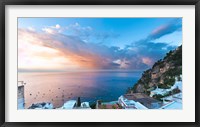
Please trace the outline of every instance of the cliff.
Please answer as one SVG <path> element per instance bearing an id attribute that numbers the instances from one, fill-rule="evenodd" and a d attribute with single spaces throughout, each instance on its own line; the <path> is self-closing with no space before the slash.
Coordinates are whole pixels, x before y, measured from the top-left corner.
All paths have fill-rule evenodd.
<path id="1" fill-rule="evenodd" d="M 182 73 L 182 46 L 179 46 L 179 47 L 172 51 L 168 52 L 164 58 L 159 60 L 149 69 L 143 72 L 142 76 L 132 88 L 127 91 L 130 92 L 130 90 L 131 90 L 136 93 L 145 93 L 149 95 L 150 93 L 150 91 L 154 90 L 156 87 L 165 89 L 170 88 L 175 82 L 176 77 L 179 81 L 180 80 L 180 76 Z"/>

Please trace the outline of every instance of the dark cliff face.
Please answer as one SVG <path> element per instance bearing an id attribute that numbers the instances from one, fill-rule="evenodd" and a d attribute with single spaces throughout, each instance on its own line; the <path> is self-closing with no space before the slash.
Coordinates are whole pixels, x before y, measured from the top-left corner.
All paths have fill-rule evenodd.
<path id="1" fill-rule="evenodd" d="M 180 79 L 180 75 L 182 74 L 182 46 L 179 46 L 179 47 L 172 51 L 168 52 L 164 58 L 156 62 L 151 69 L 149 69 L 143 72 L 142 76 L 134 86 L 133 88 L 129 89 L 129 91 L 132 90 L 137 93 L 144 93 L 149 94 L 151 90 L 155 89 L 157 87 L 161 88 L 166 89 L 172 86 L 175 82 L 175 78 Z"/>

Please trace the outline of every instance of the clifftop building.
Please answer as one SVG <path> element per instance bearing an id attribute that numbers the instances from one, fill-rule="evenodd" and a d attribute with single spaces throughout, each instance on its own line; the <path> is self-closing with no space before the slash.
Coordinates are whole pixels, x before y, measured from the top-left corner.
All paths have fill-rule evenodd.
<path id="1" fill-rule="evenodd" d="M 132 93 L 130 94 L 126 94 L 119 97 L 118 101 L 121 106 L 122 104 L 122 107 L 128 109 L 128 108 L 137 109 L 156 109 L 161 107 L 162 106 L 162 102 L 159 101 L 146 95 L 142 93 Z"/>
<path id="2" fill-rule="evenodd" d="M 18 81 L 18 93 L 17 91 L 18 95 L 17 93 L 18 103 L 18 109 L 24 109 L 25 105 L 24 94 L 24 87 L 25 83 L 22 81 Z"/>

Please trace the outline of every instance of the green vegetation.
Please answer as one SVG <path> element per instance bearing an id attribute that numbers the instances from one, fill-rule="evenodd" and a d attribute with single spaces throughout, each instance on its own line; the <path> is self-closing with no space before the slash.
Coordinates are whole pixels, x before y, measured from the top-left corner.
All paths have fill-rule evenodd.
<path id="1" fill-rule="evenodd" d="M 106 105 L 104 104 L 102 104 L 102 109 L 106 109 Z"/>
<path id="2" fill-rule="evenodd" d="M 163 86 L 164 86 L 165 83 L 166 88 L 168 88 L 174 85 L 175 81 L 175 77 L 171 77 L 173 78 L 166 78 L 165 77 L 164 82 Z M 160 87 L 160 88 L 164 88 L 162 87 Z"/>
<path id="3" fill-rule="evenodd" d="M 180 76 L 182 73 L 182 46 L 179 46 L 177 49 L 169 51 L 164 58 L 157 61 L 152 67 L 152 68 L 147 70 L 142 73 L 142 77 L 136 82 L 132 88 L 128 88 L 127 91 L 128 94 L 132 89 L 133 92 L 137 92 L 139 91 L 149 95 L 150 88 L 151 89 L 152 89 L 156 86 L 160 87 L 158 88 L 166 89 L 170 88 L 175 82 L 175 78 L 177 77 L 180 82 L 181 78 Z M 159 94 L 156 98 L 160 98 Z M 137 86 L 141 85 L 140 86 L 140 87 Z M 155 76 L 152 76 L 153 75 Z"/>
<path id="4" fill-rule="evenodd" d="M 145 94 L 149 96 L 150 95 L 150 91 L 145 91 Z"/>
<path id="5" fill-rule="evenodd" d="M 176 88 L 172 90 L 172 94 L 176 94 L 181 92 L 180 89 Z"/>
<path id="6" fill-rule="evenodd" d="M 170 50 L 167 54 L 166 52 L 166 56 L 164 57 L 164 61 L 165 60 L 171 56 L 172 55 L 172 51 Z"/>
<path id="7" fill-rule="evenodd" d="M 162 101 L 162 98 L 172 95 L 182 92 L 177 88 L 176 88 L 174 89 L 173 90 L 168 92 L 167 94 L 163 95 L 159 94 L 153 95 L 153 98 L 158 99 L 156 100 Z"/>
<path id="8" fill-rule="evenodd" d="M 159 94 L 153 95 L 153 98 L 158 99 L 156 100 L 162 101 L 162 98 L 172 95 L 172 92 L 171 91 L 166 94 L 164 95 Z"/>
<path id="9" fill-rule="evenodd" d="M 160 60 L 159 60 L 156 62 L 155 63 L 152 68 L 153 68 L 157 66 L 161 65 L 162 61 L 163 62 L 161 58 Z"/>
<path id="10" fill-rule="evenodd" d="M 121 109 L 124 108 L 120 105 L 122 104 L 118 104 L 117 102 L 117 104 L 120 110 Z"/>
<path id="11" fill-rule="evenodd" d="M 181 75 L 182 73 L 182 67 L 176 67 L 171 69 L 170 69 L 163 74 L 164 76 L 169 77 L 177 77 Z"/>
<path id="12" fill-rule="evenodd" d="M 157 100 L 162 101 L 161 97 L 162 99 L 164 96 L 160 94 L 155 94 L 157 95 L 153 95 L 153 99 L 154 98 Z"/>
<path id="13" fill-rule="evenodd" d="M 171 86 L 164 84 L 166 83 L 163 84 L 159 83 L 158 86 L 158 88 L 165 89 L 171 88 L 169 87 Z"/>
<path id="14" fill-rule="evenodd" d="M 173 61 L 174 65 L 177 66 L 182 66 L 182 46 L 180 46 L 179 48 L 178 46 L 178 51 L 177 49 L 175 53 L 171 52 L 167 57 L 167 61 Z"/>
<path id="15" fill-rule="evenodd" d="M 92 103 L 91 105 L 90 103 L 90 106 L 92 109 L 96 109 L 96 103 Z"/>
<path id="16" fill-rule="evenodd" d="M 164 61 L 163 61 L 161 62 L 160 62 L 159 66 L 160 68 L 164 68 L 165 66 Z"/>
<path id="17" fill-rule="evenodd" d="M 111 106 L 113 107 L 111 108 L 116 109 L 116 106 L 114 105 Z"/>
<path id="18" fill-rule="evenodd" d="M 126 93 L 131 93 L 132 89 L 133 91 L 132 87 L 128 87 L 126 91 Z"/>

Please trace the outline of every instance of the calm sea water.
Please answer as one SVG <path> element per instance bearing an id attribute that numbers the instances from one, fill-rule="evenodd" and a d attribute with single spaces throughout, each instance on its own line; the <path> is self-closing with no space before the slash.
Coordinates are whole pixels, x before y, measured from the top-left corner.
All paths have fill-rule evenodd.
<path id="1" fill-rule="evenodd" d="M 18 76 L 18 80 L 26 82 L 25 89 L 25 107 L 27 108 L 33 103 L 45 102 L 49 102 L 53 103 L 54 107 L 58 107 L 62 106 L 65 101 L 72 99 L 77 99 L 77 97 L 81 97 L 81 101 L 87 101 L 91 103 L 96 102 L 96 100 L 111 101 L 117 100 L 119 96 L 125 93 L 128 87 L 133 86 L 136 81 L 140 78 L 142 72 L 43 72 L 39 73 L 33 72 L 24 73 L 19 72 Z"/>

